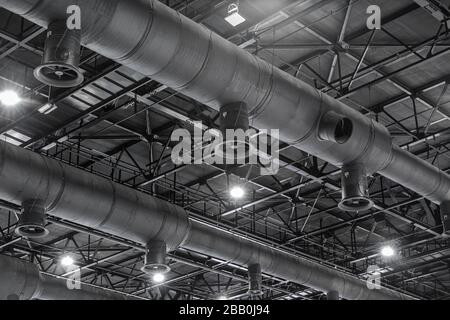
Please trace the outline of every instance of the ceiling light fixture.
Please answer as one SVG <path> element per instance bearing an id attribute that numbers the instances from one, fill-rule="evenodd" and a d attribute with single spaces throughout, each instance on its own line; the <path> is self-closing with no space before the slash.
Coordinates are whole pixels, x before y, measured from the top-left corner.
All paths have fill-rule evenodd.
<path id="1" fill-rule="evenodd" d="M 385 245 L 387 246 L 382 247 L 381 251 L 381 255 L 384 257 L 391 257 L 395 255 L 395 251 L 393 247 L 389 245 Z"/>
<path id="2" fill-rule="evenodd" d="M 245 194 L 245 192 L 243 188 L 239 186 L 235 186 L 230 189 L 230 196 L 235 199 L 242 199 Z"/>
<path id="3" fill-rule="evenodd" d="M 226 21 L 234 27 L 241 24 L 247 20 L 239 13 L 239 7 L 238 3 L 231 3 L 228 7 L 228 16 L 226 17 L 225 18 Z"/>
<path id="4" fill-rule="evenodd" d="M 20 96 L 14 91 L 12 90 L 6 90 L 2 92 L 0 92 L 0 103 L 7 107 L 17 105 L 21 100 Z"/>
<path id="5" fill-rule="evenodd" d="M 61 262 L 60 260 L 62 266 L 67 267 L 72 266 L 74 263 L 74 259 L 72 257 L 68 256 L 64 256 L 63 258 L 62 256 Z"/>
<path id="6" fill-rule="evenodd" d="M 154 274 L 152 278 L 154 282 L 159 283 L 163 282 L 165 279 L 165 275 L 162 273 L 157 273 L 155 274 Z"/>

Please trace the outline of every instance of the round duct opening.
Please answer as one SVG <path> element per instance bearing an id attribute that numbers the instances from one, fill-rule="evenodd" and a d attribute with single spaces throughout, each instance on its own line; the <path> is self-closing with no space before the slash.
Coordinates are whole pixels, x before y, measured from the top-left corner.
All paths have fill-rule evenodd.
<path id="1" fill-rule="evenodd" d="M 352 212 L 363 211 L 369 210 L 373 205 L 373 201 L 368 198 L 364 197 L 350 197 L 352 198 L 347 198 L 342 200 L 338 205 L 339 208 L 344 211 L 348 211 Z"/>
<path id="2" fill-rule="evenodd" d="M 215 149 L 216 156 L 223 158 L 225 163 L 230 164 L 239 164 L 245 162 L 256 149 L 250 142 L 250 137 L 248 136 L 249 124 L 249 117 L 248 108 L 246 104 L 242 102 L 237 102 L 235 103 L 231 103 L 224 106 L 220 109 L 220 128 L 223 138 L 223 142 L 218 144 Z"/>
<path id="3" fill-rule="evenodd" d="M 338 205 L 339 208 L 344 211 L 356 212 L 369 210 L 374 204 L 370 198 L 366 173 L 363 165 L 359 164 L 344 166 L 342 169 L 341 179 L 342 195 L 342 201 Z"/>
<path id="4" fill-rule="evenodd" d="M 147 244 L 147 251 L 144 257 L 144 265 L 141 269 L 141 271 L 149 275 L 164 274 L 168 273 L 171 269 L 166 263 L 166 243 L 163 241 L 153 241 Z"/>
<path id="5" fill-rule="evenodd" d="M 44 202 L 40 200 L 28 200 L 30 201 L 25 201 L 22 205 L 23 208 L 19 218 L 18 224 L 15 230 L 16 234 L 23 237 L 32 238 L 41 238 L 47 236 L 49 233 L 48 229 L 45 227 L 46 223 L 45 215 L 46 211 Z"/>
<path id="6" fill-rule="evenodd" d="M 353 125 L 352 121 L 348 118 L 340 115 L 333 111 L 330 111 L 323 115 L 320 121 L 318 135 L 320 140 L 328 141 L 340 144 L 344 144 L 349 140 L 352 135 L 353 131 Z"/>
<path id="7" fill-rule="evenodd" d="M 81 30 L 71 30 L 67 29 L 66 20 L 56 21 L 50 24 L 48 29 L 43 58 L 42 63 L 34 71 L 34 76 L 41 82 L 49 86 L 65 88 L 78 86 L 83 82 L 84 76 L 79 68 L 81 41 Z"/>

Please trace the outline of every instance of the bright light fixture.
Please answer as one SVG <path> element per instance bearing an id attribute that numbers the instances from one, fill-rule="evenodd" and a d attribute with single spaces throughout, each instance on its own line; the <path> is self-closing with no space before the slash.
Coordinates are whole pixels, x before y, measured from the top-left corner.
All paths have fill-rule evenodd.
<path id="1" fill-rule="evenodd" d="M 230 194 L 232 198 L 238 199 L 242 198 L 245 194 L 245 192 L 243 188 L 239 186 L 235 186 L 230 189 Z"/>
<path id="2" fill-rule="evenodd" d="M 226 296 L 224 295 L 220 295 L 220 297 L 219 295 L 217 299 L 220 300 L 228 300 Z"/>
<path id="3" fill-rule="evenodd" d="M 165 279 L 165 278 L 164 274 L 161 273 L 157 273 L 153 275 L 153 278 L 152 278 L 154 282 L 159 283 L 163 282 Z"/>
<path id="4" fill-rule="evenodd" d="M 382 256 L 387 257 L 391 257 L 395 255 L 395 251 L 391 246 L 387 245 L 388 246 L 384 246 L 381 250 L 381 252 Z"/>
<path id="5" fill-rule="evenodd" d="M 0 92 L 0 102 L 5 106 L 10 107 L 8 106 L 13 106 L 17 104 L 21 101 L 21 99 L 17 93 L 15 91 L 11 90 L 6 90 L 2 92 Z"/>
<path id="6" fill-rule="evenodd" d="M 246 19 L 242 16 L 239 13 L 239 9 L 238 4 L 234 3 L 233 3 L 229 5 L 228 10 L 228 16 L 226 17 L 225 18 L 226 21 L 234 27 L 246 21 Z"/>
<path id="7" fill-rule="evenodd" d="M 67 267 L 72 266 L 74 263 L 74 261 L 72 257 L 68 256 L 64 256 L 61 260 L 61 265 Z"/>

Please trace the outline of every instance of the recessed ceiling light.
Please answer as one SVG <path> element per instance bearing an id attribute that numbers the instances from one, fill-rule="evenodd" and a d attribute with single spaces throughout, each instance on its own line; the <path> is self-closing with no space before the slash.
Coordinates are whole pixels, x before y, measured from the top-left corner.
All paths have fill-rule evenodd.
<path id="1" fill-rule="evenodd" d="M 17 105 L 21 100 L 20 96 L 14 91 L 12 90 L 6 90 L 2 92 L 0 92 L 0 103 L 7 107 Z"/>
<path id="2" fill-rule="evenodd" d="M 385 257 L 391 257 L 395 255 L 395 251 L 391 246 L 387 245 L 388 246 L 384 246 L 381 250 L 381 255 Z"/>
<path id="3" fill-rule="evenodd" d="M 243 188 L 239 186 L 235 186 L 230 189 L 230 194 L 232 198 L 237 199 L 241 199 L 245 194 L 245 192 Z"/>
<path id="4" fill-rule="evenodd" d="M 165 275 L 161 273 L 158 273 L 154 274 L 152 279 L 153 279 L 154 282 L 159 283 L 163 282 L 165 279 Z"/>

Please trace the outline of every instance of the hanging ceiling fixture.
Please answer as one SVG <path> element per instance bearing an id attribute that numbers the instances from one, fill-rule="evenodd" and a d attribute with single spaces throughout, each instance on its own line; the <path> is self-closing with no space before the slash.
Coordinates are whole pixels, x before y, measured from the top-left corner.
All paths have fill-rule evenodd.
<path id="1" fill-rule="evenodd" d="M 247 20 L 239 13 L 239 4 L 238 2 L 236 3 L 231 3 L 228 7 L 228 16 L 226 17 L 225 18 L 226 21 L 234 27 L 241 24 Z"/>

